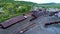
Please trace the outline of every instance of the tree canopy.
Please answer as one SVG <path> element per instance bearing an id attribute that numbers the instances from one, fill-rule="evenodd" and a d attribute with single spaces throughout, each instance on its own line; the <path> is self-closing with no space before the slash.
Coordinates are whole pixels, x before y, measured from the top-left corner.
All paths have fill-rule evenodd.
<path id="1" fill-rule="evenodd" d="M 24 14 L 30 11 L 32 11 L 33 7 L 39 4 L 35 3 L 22 1 L 18 1 L 8 0 L 0 0 L 0 8 L 2 8 L 0 11 L 3 10 L 3 12 L 0 12 L 0 22 L 4 21 L 8 19 L 19 15 Z"/>

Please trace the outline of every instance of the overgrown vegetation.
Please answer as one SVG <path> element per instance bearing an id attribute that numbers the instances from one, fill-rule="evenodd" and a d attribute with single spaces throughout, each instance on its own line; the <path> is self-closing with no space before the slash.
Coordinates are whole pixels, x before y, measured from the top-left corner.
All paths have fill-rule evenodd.
<path id="1" fill-rule="evenodd" d="M 33 10 L 33 6 L 39 5 L 38 4 L 30 2 L 19 1 L 7 0 L 0 0 L 0 22 L 2 22 L 8 19 L 19 15 L 24 14 L 32 10 Z"/>

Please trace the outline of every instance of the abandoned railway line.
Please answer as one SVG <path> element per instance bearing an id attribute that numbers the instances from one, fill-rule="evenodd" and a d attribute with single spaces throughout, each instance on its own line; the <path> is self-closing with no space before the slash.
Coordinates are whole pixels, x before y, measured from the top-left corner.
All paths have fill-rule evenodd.
<path id="1" fill-rule="evenodd" d="M 45 12 L 43 11 L 43 12 L 40 12 L 40 11 L 34 11 L 23 15 L 20 15 L 13 18 L 9 19 L 1 23 L 0 23 L 0 32 L 1 34 L 29 34 L 30 33 L 30 34 L 33 34 L 33 32 L 36 32 L 36 33 L 34 33 L 34 34 L 36 34 L 37 32 L 40 32 L 38 34 L 42 33 L 43 34 L 43 32 L 45 32 L 45 34 L 47 33 L 47 34 L 50 34 L 51 31 L 53 32 L 54 31 L 54 33 L 51 34 L 57 33 L 54 31 L 54 28 L 53 28 L 53 31 L 52 30 L 50 31 L 48 27 L 45 27 L 45 26 L 49 26 L 51 24 L 53 25 L 53 24 L 59 24 L 60 23 L 60 17 L 57 18 L 56 16 L 53 15 L 54 15 L 48 12 Z M 30 29 L 33 29 L 33 30 L 30 30 Z M 53 12 L 55 14 L 55 12 Z M 36 28 L 35 30 L 34 28 Z M 34 31 L 32 32 L 32 31 Z M 49 32 L 48 32 L 49 31 Z M 30 32 L 31 32 L 31 33 Z"/>

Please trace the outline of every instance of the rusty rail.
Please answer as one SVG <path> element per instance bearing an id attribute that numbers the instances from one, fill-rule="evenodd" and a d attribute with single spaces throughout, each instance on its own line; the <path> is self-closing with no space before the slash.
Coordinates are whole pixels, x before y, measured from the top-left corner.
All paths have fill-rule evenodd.
<path id="1" fill-rule="evenodd" d="M 20 21 L 24 20 L 25 19 L 23 15 L 22 15 L 15 17 L 8 20 L 4 22 L 0 23 L 0 25 L 2 28 L 6 28 L 10 26 L 19 22 Z"/>

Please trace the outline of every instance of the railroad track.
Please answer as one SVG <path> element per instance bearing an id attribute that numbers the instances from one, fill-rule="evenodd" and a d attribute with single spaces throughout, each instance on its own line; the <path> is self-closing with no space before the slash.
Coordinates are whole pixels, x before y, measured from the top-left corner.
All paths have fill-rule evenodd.
<path id="1" fill-rule="evenodd" d="M 20 33 L 21 34 L 28 30 L 32 27 L 36 25 L 34 22 L 27 22 L 29 23 L 25 24 L 21 27 L 19 27 L 11 32 L 10 34 L 17 34 L 19 31 Z"/>

